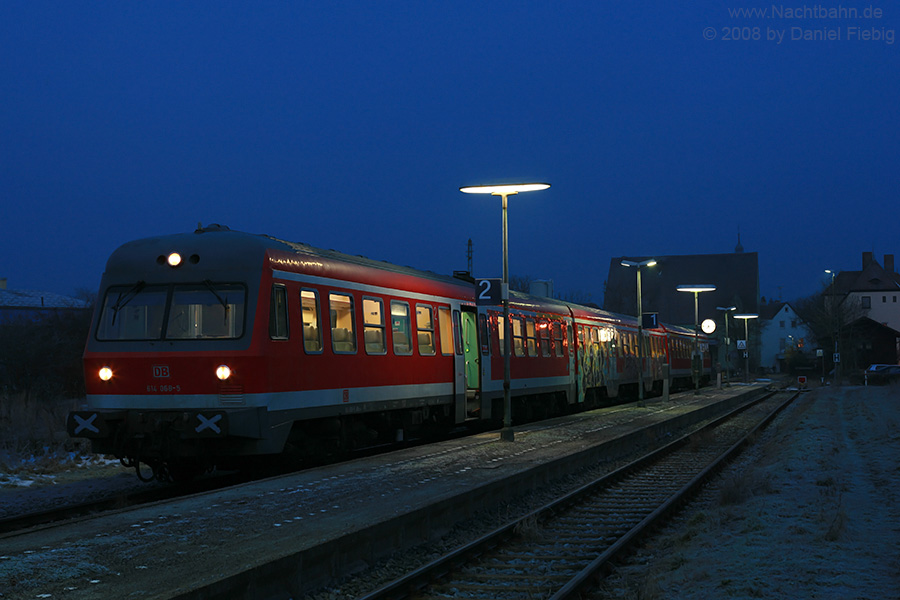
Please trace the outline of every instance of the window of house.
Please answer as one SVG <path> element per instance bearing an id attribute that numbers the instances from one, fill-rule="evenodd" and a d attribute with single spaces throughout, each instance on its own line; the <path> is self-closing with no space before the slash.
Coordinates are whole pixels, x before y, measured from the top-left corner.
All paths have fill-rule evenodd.
<path id="1" fill-rule="evenodd" d="M 367 354 L 373 354 L 377 355 L 386 353 L 385 337 L 385 321 L 383 307 L 383 300 L 375 298 L 363 298 L 364 334 L 365 349 Z"/>
<path id="2" fill-rule="evenodd" d="M 353 297 L 347 294 L 330 293 L 329 297 L 333 352 L 339 353 L 356 353 L 356 348 L 354 304 Z"/>
<path id="3" fill-rule="evenodd" d="M 395 354 L 400 355 L 409 355 L 412 353 L 409 305 L 405 302 L 395 301 L 391 301 L 391 317 L 393 348 Z"/>
<path id="4" fill-rule="evenodd" d="M 786 324 L 784 320 L 783 320 L 779 322 L 780 326 L 780 328 L 785 328 Z"/>
<path id="5" fill-rule="evenodd" d="M 870 309 L 871 307 L 871 297 L 869 296 L 862 296 L 861 299 L 861 308 L 866 309 Z"/>
<path id="6" fill-rule="evenodd" d="M 416 305 L 417 333 L 418 350 L 420 355 L 430 356 L 435 354 L 434 339 L 434 327 L 432 313 L 432 308 L 428 306 Z"/>
<path id="7" fill-rule="evenodd" d="M 301 290 L 301 315 L 304 343 L 304 348 L 307 353 L 320 353 L 322 350 L 322 338 L 321 329 L 319 325 L 319 303 L 317 291 L 312 290 Z"/>

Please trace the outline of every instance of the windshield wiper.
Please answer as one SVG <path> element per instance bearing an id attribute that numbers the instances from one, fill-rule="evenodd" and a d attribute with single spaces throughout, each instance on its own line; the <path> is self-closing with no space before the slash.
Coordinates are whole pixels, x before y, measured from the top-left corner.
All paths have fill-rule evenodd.
<path id="1" fill-rule="evenodd" d="M 124 292 L 120 292 L 115 303 L 111 308 L 113 312 L 111 321 L 111 325 L 114 325 L 118 311 L 121 309 L 137 296 L 146 285 L 144 281 L 140 280 L 130 288 Z"/>
<path id="2" fill-rule="evenodd" d="M 208 289 L 217 299 L 224 308 L 224 323 L 227 323 L 228 319 L 229 311 L 230 307 L 227 301 L 227 296 L 223 299 L 219 292 L 215 288 L 210 280 L 204 280 L 203 283 Z"/>

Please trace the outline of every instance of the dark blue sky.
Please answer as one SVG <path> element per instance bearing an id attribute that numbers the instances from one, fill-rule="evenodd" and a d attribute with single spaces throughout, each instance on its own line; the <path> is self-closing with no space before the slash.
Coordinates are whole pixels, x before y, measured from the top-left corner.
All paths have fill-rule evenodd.
<path id="1" fill-rule="evenodd" d="M 466 268 L 466 241 L 474 240 L 476 276 L 500 276 L 500 200 L 459 193 L 458 186 L 501 181 L 548 181 L 552 188 L 510 199 L 510 262 L 512 274 L 554 279 L 557 293 L 585 292 L 600 302 L 611 256 L 732 252 L 739 229 L 745 250 L 759 252 L 761 294 L 790 300 L 819 290 L 826 269 L 859 269 L 862 251 L 900 254 L 898 192 L 900 181 L 900 55 L 892 33 L 900 24 L 900 5 L 884 4 L 881 19 L 732 17 L 738 8 L 782 6 L 758 2 L 635 3 L 631 2 L 116 2 L 5 2 L 0 5 L 0 273 L 12 287 L 68 293 L 97 287 L 107 256 L 121 243 L 141 237 L 192 230 L 200 220 L 445 273 Z M 832 41 L 793 39 L 810 29 L 841 38 Z M 781 44 L 767 40 L 775 30 L 785 32 Z M 879 40 L 857 39 L 874 29 Z"/>

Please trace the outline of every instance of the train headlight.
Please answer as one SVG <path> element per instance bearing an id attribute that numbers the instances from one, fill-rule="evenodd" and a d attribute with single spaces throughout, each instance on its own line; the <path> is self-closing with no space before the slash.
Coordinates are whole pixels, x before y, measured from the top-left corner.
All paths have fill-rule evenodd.
<path id="1" fill-rule="evenodd" d="M 232 373 L 231 369 L 226 365 L 222 365 L 218 366 L 216 370 L 216 374 L 217 378 L 223 381 L 229 379 Z"/>
<path id="2" fill-rule="evenodd" d="M 111 368 L 104 366 L 98 372 L 99 378 L 103 381 L 108 381 L 113 377 L 113 372 Z"/>
<path id="3" fill-rule="evenodd" d="M 172 252 L 167 256 L 166 261 L 168 265 L 174 268 L 180 265 L 182 261 L 182 258 L 180 254 L 176 252 Z"/>

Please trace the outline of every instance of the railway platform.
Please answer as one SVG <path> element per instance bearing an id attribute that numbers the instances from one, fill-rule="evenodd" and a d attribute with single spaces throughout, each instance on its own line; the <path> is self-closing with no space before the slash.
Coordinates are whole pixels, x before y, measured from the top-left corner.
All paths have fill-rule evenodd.
<path id="1" fill-rule="evenodd" d="M 766 391 L 765 383 L 675 394 L 668 400 L 648 399 L 645 406 L 625 404 L 516 427 L 514 443 L 501 441 L 497 431 L 405 449 L 246 484 L 206 494 L 105 514 L 1 539 L 3 561 L 18 561 L 21 578 L 2 597 L 42 597 L 85 599 L 118 597 L 163 598 L 298 598 L 387 557 L 392 552 L 437 539 L 457 523 L 584 468 L 614 460 L 720 414 Z"/>

